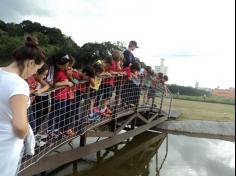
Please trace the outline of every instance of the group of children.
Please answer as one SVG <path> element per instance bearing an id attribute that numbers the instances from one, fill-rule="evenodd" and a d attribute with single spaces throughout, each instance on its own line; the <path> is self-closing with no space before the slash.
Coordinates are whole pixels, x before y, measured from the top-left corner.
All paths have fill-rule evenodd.
<path id="1" fill-rule="evenodd" d="M 168 78 L 161 73 L 155 75 L 149 66 L 142 75 L 144 82 L 141 81 L 140 76 L 140 64 L 136 62 L 125 67 L 122 67 L 124 59 L 123 53 L 119 51 L 113 51 L 112 56 L 108 56 L 97 61 L 91 66 L 87 66 L 81 70 L 74 69 L 75 59 L 70 55 L 62 53 L 55 56 L 52 62 L 49 66 L 45 65 L 34 75 L 27 79 L 31 93 L 31 107 L 29 110 L 29 120 L 35 134 L 37 134 L 42 126 L 46 118 L 48 118 L 47 129 L 47 133 L 49 136 L 60 135 L 72 136 L 82 128 L 84 124 L 98 120 L 102 117 L 111 117 L 113 113 L 110 103 L 113 95 L 114 90 L 116 90 L 116 99 L 123 107 L 134 106 L 138 104 L 142 86 L 144 90 L 144 103 L 149 103 L 150 99 L 155 97 L 158 85 L 164 85 Z M 50 94 L 48 92 L 50 88 L 53 89 Z M 82 101 L 84 102 L 82 107 Z"/>
<path id="2" fill-rule="evenodd" d="M 144 95 L 143 100 L 143 104 L 148 104 L 150 103 L 150 99 L 152 99 L 152 104 L 154 103 L 155 99 L 155 98 L 157 94 L 158 89 L 163 89 L 163 91 L 165 95 L 166 96 L 168 92 L 167 89 L 166 83 L 168 80 L 168 76 L 160 72 L 156 74 L 152 70 L 150 66 L 146 67 L 144 74 L 143 93 Z"/>

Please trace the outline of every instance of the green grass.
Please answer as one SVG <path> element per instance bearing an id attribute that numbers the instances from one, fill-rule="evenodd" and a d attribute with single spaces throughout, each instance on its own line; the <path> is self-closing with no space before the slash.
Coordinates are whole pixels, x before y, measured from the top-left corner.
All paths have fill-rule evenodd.
<path id="1" fill-rule="evenodd" d="M 184 100 L 174 99 L 173 101 L 172 108 L 173 110 L 177 110 L 182 112 L 184 114 L 178 119 L 182 120 L 186 119 L 193 120 L 203 120 L 222 121 L 234 121 L 235 119 L 235 106 L 233 105 L 220 104 L 203 102 L 193 101 Z M 166 103 L 168 102 L 164 103 L 164 108 L 166 108 L 168 103 Z"/>
<path id="2" fill-rule="evenodd" d="M 233 97 L 222 97 L 212 96 L 208 96 L 210 97 L 206 97 L 205 101 L 211 103 L 217 103 L 224 104 L 235 105 L 235 98 Z M 204 102 L 204 97 L 202 96 L 191 96 L 181 95 L 177 96 L 179 95 L 174 95 L 174 98 L 177 99 L 185 100 L 196 101 Z"/>

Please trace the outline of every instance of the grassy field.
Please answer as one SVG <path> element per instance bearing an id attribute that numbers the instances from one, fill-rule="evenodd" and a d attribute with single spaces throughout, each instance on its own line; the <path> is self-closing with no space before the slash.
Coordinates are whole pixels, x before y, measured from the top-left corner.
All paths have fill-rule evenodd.
<path id="1" fill-rule="evenodd" d="M 184 114 L 178 119 L 182 120 L 186 119 L 195 120 L 205 120 L 224 121 L 234 121 L 235 119 L 235 106 L 233 105 L 220 104 L 212 103 L 200 102 L 196 101 L 192 101 L 184 100 L 174 99 L 172 107 L 173 110 L 177 110 L 182 112 Z M 166 109 L 168 102 L 165 102 L 164 104 L 164 108 Z"/>
<path id="2" fill-rule="evenodd" d="M 198 101 L 203 102 L 205 101 L 209 103 L 215 103 L 224 104 L 235 105 L 235 98 L 233 97 L 223 97 L 211 96 L 207 96 L 204 101 L 204 97 L 202 96 L 194 96 L 178 95 L 180 96 L 176 95 L 172 95 L 174 96 L 174 99 L 188 100 L 193 101 Z"/>

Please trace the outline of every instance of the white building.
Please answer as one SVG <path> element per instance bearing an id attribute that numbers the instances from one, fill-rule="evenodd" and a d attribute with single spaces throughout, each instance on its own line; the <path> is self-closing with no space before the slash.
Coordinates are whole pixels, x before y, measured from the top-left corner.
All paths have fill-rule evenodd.
<path id="1" fill-rule="evenodd" d="M 154 69 L 155 73 L 157 73 L 161 72 L 165 75 L 168 75 L 168 67 L 164 65 L 165 58 L 164 60 L 162 57 L 160 66 L 155 66 L 155 71 Z"/>
<path id="2" fill-rule="evenodd" d="M 197 89 L 199 88 L 199 83 L 200 82 L 196 81 L 195 86 L 196 90 Z"/>

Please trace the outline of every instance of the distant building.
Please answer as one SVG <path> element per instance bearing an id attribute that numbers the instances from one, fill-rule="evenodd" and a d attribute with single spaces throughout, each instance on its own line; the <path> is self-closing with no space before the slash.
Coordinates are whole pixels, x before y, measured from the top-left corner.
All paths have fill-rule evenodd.
<path id="1" fill-rule="evenodd" d="M 155 73 L 157 73 L 161 72 L 165 75 L 168 75 L 168 67 L 164 65 L 165 58 L 164 60 L 162 57 L 160 66 L 155 66 L 155 71 L 154 69 Z"/>
<path id="2" fill-rule="evenodd" d="M 196 81 L 195 86 L 196 90 L 197 89 L 199 88 L 199 83 L 200 82 Z"/>
<path id="3" fill-rule="evenodd" d="M 217 88 L 213 90 L 212 89 L 212 94 L 213 96 L 228 97 L 235 97 L 235 89 L 232 88 L 228 89 L 224 90 L 226 89 L 221 89 Z"/>

